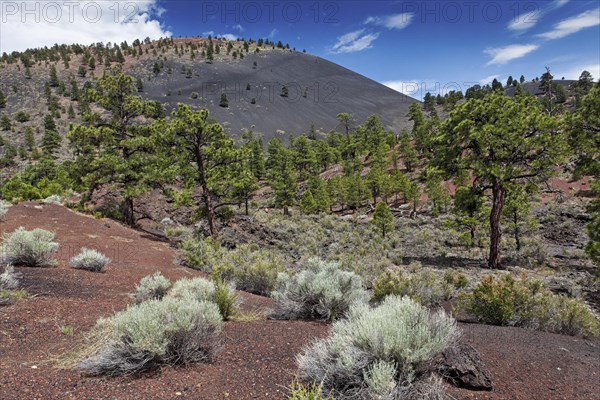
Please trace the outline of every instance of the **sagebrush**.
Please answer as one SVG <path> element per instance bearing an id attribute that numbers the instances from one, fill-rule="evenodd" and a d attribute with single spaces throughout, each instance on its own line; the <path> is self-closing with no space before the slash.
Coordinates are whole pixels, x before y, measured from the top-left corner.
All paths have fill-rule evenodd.
<path id="1" fill-rule="evenodd" d="M 287 318 L 302 319 L 313 319 L 334 320 L 343 316 L 347 313 L 351 305 L 358 303 L 366 303 L 369 299 L 369 295 L 363 287 L 362 279 L 355 273 L 341 270 L 338 263 L 326 262 L 319 259 L 310 259 L 307 264 L 307 268 L 291 276 L 287 273 L 278 274 L 276 289 L 272 294 Z"/>
<path id="2" fill-rule="evenodd" d="M 301 376 L 305 381 L 320 383 L 325 391 L 333 391 L 338 399 L 373 399 L 436 398 L 444 394 L 437 390 L 429 394 L 420 393 L 424 383 L 431 379 L 431 362 L 436 355 L 455 342 L 459 336 L 459 330 L 455 320 L 441 310 L 433 313 L 408 297 L 389 296 L 379 306 L 372 308 L 367 305 L 352 306 L 347 318 L 335 322 L 328 337 L 318 340 L 304 350 L 298 357 L 298 362 Z"/>
<path id="3" fill-rule="evenodd" d="M 133 374 L 165 364 L 170 365 L 186 365 L 194 363 L 211 361 L 217 349 L 218 337 L 222 324 L 222 320 L 217 306 L 211 302 L 201 302 L 191 299 L 180 300 L 176 299 L 164 299 L 162 300 L 151 300 L 135 305 L 106 319 L 100 319 L 94 328 L 97 335 L 92 335 L 95 341 L 101 340 L 102 344 L 94 354 L 81 361 L 80 367 L 84 372 L 94 375 L 114 375 Z"/>
<path id="4" fill-rule="evenodd" d="M 99 251 L 92 249 L 84 248 L 81 249 L 80 253 L 70 259 L 70 267 L 77 269 L 82 269 L 93 272 L 102 272 L 106 266 L 110 263 L 111 260 Z"/>
<path id="5" fill-rule="evenodd" d="M 59 247 L 58 243 L 53 241 L 55 236 L 52 232 L 37 228 L 30 231 L 25 230 L 23 227 L 20 227 L 10 234 L 4 236 L 2 245 L 0 248 L 0 262 L 4 264 L 9 264 L 33 267 L 47 267 L 56 265 L 56 261 L 53 256 Z"/>
<path id="6" fill-rule="evenodd" d="M 171 286 L 171 282 L 159 272 L 157 272 L 152 275 L 146 276 L 142 278 L 136 288 L 134 295 L 135 302 L 138 304 L 148 300 L 158 299 L 159 300 L 164 297 Z"/>

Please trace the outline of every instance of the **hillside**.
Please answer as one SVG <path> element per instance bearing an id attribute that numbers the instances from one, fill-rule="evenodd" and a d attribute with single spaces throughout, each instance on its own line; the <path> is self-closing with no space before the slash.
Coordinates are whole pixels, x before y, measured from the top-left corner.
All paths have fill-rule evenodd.
<path id="1" fill-rule="evenodd" d="M 369 115 L 378 114 L 386 128 L 398 132 L 409 125 L 406 115 L 409 107 L 415 100 L 345 68 L 321 58 L 292 50 L 253 42 L 245 50 L 242 42 L 217 39 L 213 41 L 215 47 L 221 49 L 211 60 L 200 54 L 209 42 L 204 38 L 182 38 L 169 41 L 155 41 L 128 47 L 115 53 L 116 47 L 81 47 L 57 46 L 51 50 L 39 49 L 4 57 L 0 62 L 0 89 L 6 97 L 6 106 L 0 112 L 8 115 L 12 122 L 12 128 L 0 134 L 16 147 L 24 143 L 24 131 L 28 126 L 33 129 L 37 143 L 43 135 L 43 118 L 51 110 L 47 95 L 54 96 L 57 109 L 54 114 L 58 130 L 63 138 L 68 133 L 69 125 L 81 121 L 80 104 L 72 93 L 75 82 L 79 91 L 83 90 L 85 85 L 103 74 L 105 69 L 118 67 L 141 81 L 140 96 L 161 102 L 169 113 L 178 103 L 186 103 L 199 108 L 208 108 L 214 118 L 225 126 L 232 135 L 239 136 L 248 129 L 260 134 L 266 141 L 277 135 L 287 140 L 289 136 L 307 133 L 312 125 L 317 131 L 326 132 L 338 128 L 337 114 L 344 111 L 353 114 L 357 123 L 364 121 Z M 58 81 L 49 91 L 45 88 L 49 81 L 52 67 L 56 69 Z M 227 94 L 229 105 L 226 109 L 219 106 L 222 91 Z M 15 121 L 15 114 L 20 111 L 27 113 L 30 118 L 26 121 Z M 281 96 L 283 85 L 288 87 L 288 97 Z M 63 139 L 63 155 L 68 156 L 66 149 L 67 141 Z M 75 115 L 68 115 L 71 105 Z M 116 54 L 122 54 L 120 63 Z M 91 59 L 95 60 L 91 68 Z"/>

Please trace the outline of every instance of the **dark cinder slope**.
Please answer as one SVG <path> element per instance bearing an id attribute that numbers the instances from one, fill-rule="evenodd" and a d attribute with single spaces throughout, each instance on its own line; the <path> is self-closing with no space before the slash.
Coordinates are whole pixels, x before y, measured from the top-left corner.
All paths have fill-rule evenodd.
<path id="1" fill-rule="evenodd" d="M 207 63 L 199 58 L 194 61 L 189 60 L 170 59 L 158 75 L 152 74 L 152 63 L 136 65 L 131 72 L 144 80 L 144 96 L 162 102 L 169 111 L 179 102 L 207 108 L 218 121 L 226 125 L 231 134 L 238 135 L 247 129 L 263 134 L 266 139 L 279 135 L 286 139 L 289 134 L 307 133 L 312 123 L 317 130 L 324 132 L 338 128 L 337 113 L 344 112 L 353 113 L 357 124 L 361 123 L 372 114 L 378 114 L 387 128 L 396 132 L 409 125 L 406 115 L 410 104 L 416 101 L 381 84 L 319 57 L 295 52 L 266 52 L 257 54 L 251 54 L 235 62 L 221 62 Z M 219 107 L 221 92 L 226 92 L 229 102 L 229 108 Z M 281 87 L 287 85 L 289 92 L 288 97 L 281 97 Z M 190 69 L 194 72 L 191 78 L 186 76 L 183 69 Z M 193 92 L 197 92 L 197 99 L 191 98 Z M 172 73 L 165 72 L 170 64 Z M 250 104 L 254 97 L 256 104 Z"/>

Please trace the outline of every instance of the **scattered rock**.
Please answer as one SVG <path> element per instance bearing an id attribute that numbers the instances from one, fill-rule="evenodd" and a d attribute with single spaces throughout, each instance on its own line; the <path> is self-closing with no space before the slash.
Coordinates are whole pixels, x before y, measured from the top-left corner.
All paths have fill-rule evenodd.
<path id="1" fill-rule="evenodd" d="M 478 352 L 472 346 L 462 343 L 456 345 L 445 350 L 442 354 L 442 360 L 439 366 L 440 373 L 455 386 L 472 390 L 482 390 L 491 391 L 493 387 L 491 375 L 485 366 Z"/>

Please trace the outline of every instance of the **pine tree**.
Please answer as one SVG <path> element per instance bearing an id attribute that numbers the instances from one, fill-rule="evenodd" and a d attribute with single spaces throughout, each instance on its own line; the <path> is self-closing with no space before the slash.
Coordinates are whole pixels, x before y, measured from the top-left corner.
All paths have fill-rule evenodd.
<path id="1" fill-rule="evenodd" d="M 70 104 L 68 110 L 68 118 L 71 119 L 75 119 L 76 115 L 72 104 Z"/>
<path id="2" fill-rule="evenodd" d="M 173 159 L 183 181 L 190 183 L 189 191 L 197 184 L 202 192 L 202 210 L 207 219 L 210 233 L 213 238 L 217 238 L 218 234 L 215 211 L 226 203 L 220 202 L 224 199 L 234 198 L 242 192 L 248 193 L 251 189 L 251 185 L 246 182 L 236 188 L 236 180 L 242 175 L 252 183 L 255 179 L 247 168 L 243 167 L 241 163 L 245 158 L 243 151 L 237 148 L 234 142 L 225 132 L 221 125 L 210 120 L 208 110 L 204 109 L 194 111 L 187 105 L 179 103 L 167 130 L 166 142 L 172 145 L 163 147 L 170 153 L 166 159 Z M 163 119 L 156 122 L 158 132 L 163 130 Z"/>
<path id="3" fill-rule="evenodd" d="M 309 179 L 308 184 L 308 189 L 311 193 L 315 203 L 315 208 L 314 212 L 319 213 L 324 213 L 329 212 L 331 205 L 331 200 L 327 188 L 325 181 L 318 175 L 314 175 Z"/>
<path id="4" fill-rule="evenodd" d="M 5 108 L 6 106 L 7 101 L 3 92 L 0 89 L 0 108 Z"/>
<path id="5" fill-rule="evenodd" d="M 2 131 L 7 131 L 11 130 L 12 126 L 11 120 L 10 119 L 7 114 L 4 114 L 4 112 L 0 118 L 0 129 L 4 130 Z"/>
<path id="6" fill-rule="evenodd" d="M 142 79 L 138 77 L 136 80 L 136 84 L 137 92 L 142 92 L 144 91 L 144 87 Z"/>
<path id="7" fill-rule="evenodd" d="M 56 67 L 53 65 L 51 65 L 50 68 L 50 74 L 48 83 L 50 87 L 58 87 L 59 85 L 59 79 L 58 79 Z"/>
<path id="8" fill-rule="evenodd" d="M 403 161 L 405 167 L 408 172 L 412 172 L 414 168 L 418 165 L 418 158 L 417 153 L 410 141 L 410 137 L 408 132 L 403 132 L 400 139 L 399 150 L 402 157 Z"/>
<path id="9" fill-rule="evenodd" d="M 524 75 L 521 75 L 519 81 L 520 84 L 523 84 L 524 83 L 526 79 L 525 79 Z"/>
<path id="10" fill-rule="evenodd" d="M 373 216 L 372 223 L 377 229 L 381 231 L 382 236 L 384 239 L 387 233 L 393 230 L 393 216 L 389 208 L 386 203 L 380 202 L 376 207 Z"/>
<path id="11" fill-rule="evenodd" d="M 565 133 L 556 117 L 548 116 L 540 107 L 536 98 L 528 96 L 517 96 L 513 99 L 500 92 L 493 92 L 482 99 L 472 99 L 454 109 L 444 124 L 443 133 L 437 143 L 437 148 L 440 149 L 436 163 L 438 167 L 453 176 L 472 176 L 476 186 L 491 192 L 492 200 L 492 208 L 489 215 L 490 221 L 490 247 L 488 264 L 491 269 L 499 268 L 500 264 L 502 230 L 500 219 L 508 190 L 512 185 L 522 183 L 525 179 L 530 182 L 543 181 L 556 170 L 555 166 L 563 162 L 568 149 L 566 142 Z"/>
<path id="12" fill-rule="evenodd" d="M 95 70 L 96 66 L 95 58 L 93 57 L 91 57 L 89 61 L 88 66 L 90 70 Z"/>
<path id="13" fill-rule="evenodd" d="M 85 70 L 84 66 L 79 66 L 78 71 L 78 76 L 83 77 L 85 77 L 87 73 L 86 68 Z"/>
<path id="14" fill-rule="evenodd" d="M 154 146 L 154 142 L 149 140 L 150 132 L 148 126 L 139 124 L 140 117 L 145 116 L 150 109 L 149 103 L 134 95 L 134 78 L 116 71 L 105 74 L 98 81 L 93 96 L 97 105 L 106 111 L 105 116 L 98 116 L 96 120 L 71 127 L 68 137 L 71 144 L 78 156 L 75 163 L 83 179 L 88 185 L 88 195 L 92 196 L 94 191 L 101 185 L 107 183 L 115 185 L 122 190 L 121 216 L 124 222 L 131 226 L 135 225 L 134 198 L 149 190 L 149 184 L 173 167 L 169 164 L 165 166 L 153 168 L 151 162 L 157 160 L 158 151 Z M 164 135 L 166 128 L 159 132 Z M 158 146 L 159 150 L 166 146 Z"/>
<path id="15" fill-rule="evenodd" d="M 299 206 L 303 214 L 312 214 L 316 213 L 317 207 L 317 205 L 311 191 L 307 190 L 302 197 Z"/>
<path id="16" fill-rule="evenodd" d="M 24 136 L 25 134 L 25 139 L 24 137 L 26 149 L 31 152 L 34 149 L 35 145 L 35 140 L 34 136 L 33 131 L 31 127 L 27 127 L 26 126 Z"/>
<path id="17" fill-rule="evenodd" d="M 221 96 L 219 106 L 224 108 L 228 108 L 229 106 L 228 98 L 227 97 L 226 93 L 221 93 Z"/>
<path id="18" fill-rule="evenodd" d="M 281 97 L 288 97 L 289 93 L 289 90 L 287 86 L 285 84 L 281 89 Z"/>

